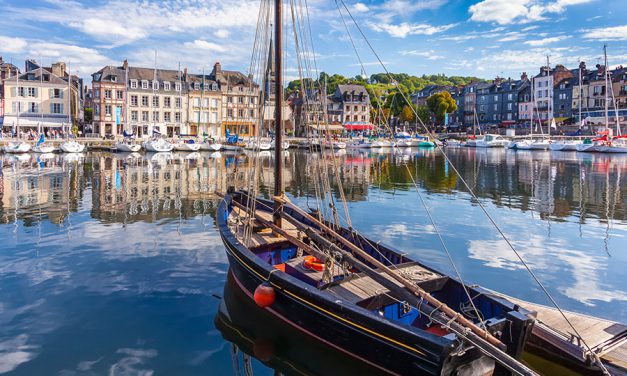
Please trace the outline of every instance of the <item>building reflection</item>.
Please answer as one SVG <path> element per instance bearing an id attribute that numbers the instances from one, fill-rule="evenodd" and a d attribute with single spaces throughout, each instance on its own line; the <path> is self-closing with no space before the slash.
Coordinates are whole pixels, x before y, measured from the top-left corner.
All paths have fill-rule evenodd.
<path id="1" fill-rule="evenodd" d="M 587 218 L 597 218 L 603 221 L 627 219 L 627 204 L 620 200 L 627 192 L 621 183 L 627 169 L 627 157 L 616 155 L 469 149 L 446 150 L 452 165 L 436 150 L 420 149 L 349 151 L 317 153 L 294 150 L 283 152 L 285 191 L 295 197 L 315 197 L 316 178 L 326 169 L 329 173 L 331 190 L 339 197 L 339 177 L 347 201 L 366 201 L 371 190 L 391 192 L 414 190 L 414 183 L 427 192 L 441 194 L 466 194 L 465 182 L 482 199 L 490 200 L 493 204 L 538 213 L 541 218 L 561 218 L 575 217 L 582 222 Z M 173 153 L 139 155 L 133 154 L 90 153 L 85 155 L 3 155 L 0 173 L 0 223 L 22 222 L 28 225 L 45 218 L 56 224 L 62 223 L 68 215 L 84 207 L 93 217 L 105 222 L 157 221 L 166 218 L 184 218 L 212 214 L 218 199 L 214 191 L 224 192 L 229 185 L 247 189 L 255 173 L 259 193 L 269 197 L 273 189 L 274 152 L 256 154 L 206 153 L 179 154 Z M 463 182 L 454 172 L 453 165 L 460 171 Z"/>

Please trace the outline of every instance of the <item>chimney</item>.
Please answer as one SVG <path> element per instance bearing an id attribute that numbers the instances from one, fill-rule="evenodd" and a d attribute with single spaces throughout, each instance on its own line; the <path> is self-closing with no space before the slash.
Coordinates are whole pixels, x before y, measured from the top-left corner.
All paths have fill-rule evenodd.
<path id="1" fill-rule="evenodd" d="M 221 66 L 220 62 L 216 62 L 214 66 L 214 74 L 218 74 L 221 73 Z"/>
<path id="2" fill-rule="evenodd" d="M 56 75 L 57 77 L 61 77 L 61 78 L 65 77 L 66 66 L 64 62 L 59 62 L 52 64 L 51 71 L 52 69 L 52 74 Z"/>
<path id="3" fill-rule="evenodd" d="M 528 76 L 526 72 L 523 72 L 521 75 L 521 80 L 528 80 Z"/>
<path id="4" fill-rule="evenodd" d="M 183 76 L 182 80 L 185 81 L 187 81 L 188 75 L 188 69 L 186 66 L 183 71 Z"/>
<path id="5" fill-rule="evenodd" d="M 128 69 L 128 61 L 126 58 L 123 62 L 123 69 L 126 70 Z"/>

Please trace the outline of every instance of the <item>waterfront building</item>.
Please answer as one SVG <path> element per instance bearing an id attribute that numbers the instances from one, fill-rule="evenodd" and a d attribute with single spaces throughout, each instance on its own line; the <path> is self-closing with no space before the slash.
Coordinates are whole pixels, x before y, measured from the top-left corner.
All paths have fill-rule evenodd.
<path id="1" fill-rule="evenodd" d="M 176 70 L 136 67 L 128 66 L 128 78 L 127 83 L 129 124 L 132 131 L 139 136 L 151 136 L 155 134 L 161 134 L 170 137 L 190 134 L 187 119 L 187 102 L 188 98 L 183 80 L 183 72 Z"/>
<path id="2" fill-rule="evenodd" d="M 532 117 L 533 108 L 533 104 L 531 100 L 531 83 L 527 78 L 526 73 L 523 73 L 523 77 L 525 82 L 522 84 L 518 93 L 518 116 L 516 120 L 520 123 L 525 123 L 529 122 Z"/>
<path id="3" fill-rule="evenodd" d="M 0 55 L 0 128 L 3 124 L 4 118 L 4 102 L 5 96 L 4 89 L 4 85 L 3 83 L 5 79 L 9 79 L 18 75 L 19 73 L 19 68 L 11 63 L 7 62 L 6 63 Z"/>
<path id="4" fill-rule="evenodd" d="M 324 128 L 323 122 L 325 121 L 324 116 L 324 105 L 322 99 L 321 101 L 322 96 L 319 90 L 309 90 L 305 89 L 296 91 L 287 99 L 292 109 L 295 135 L 299 137 L 305 137 L 309 133 L 307 127 L 315 128 L 319 125 Z M 337 118 L 340 116 L 336 113 L 328 116 L 331 117 Z M 339 124 L 339 120 L 336 120 L 336 124 Z"/>
<path id="5" fill-rule="evenodd" d="M 499 100 L 500 112 L 500 125 L 509 126 L 514 125 L 517 121 L 519 117 L 519 106 L 518 104 L 520 92 L 524 90 L 528 85 L 528 81 L 525 73 L 523 73 L 520 80 L 512 80 L 511 78 L 505 81 L 500 81 L 496 86 L 496 96 Z"/>
<path id="6" fill-rule="evenodd" d="M 126 78 L 128 66 L 126 59 L 121 67 L 111 66 L 107 66 L 92 74 L 92 98 L 93 120 L 90 134 L 99 137 L 122 135 L 124 127 L 128 126 L 128 120 L 126 104 Z"/>
<path id="7" fill-rule="evenodd" d="M 621 123 L 624 123 L 627 119 L 627 67 L 619 66 L 612 73 L 612 87 L 613 93 L 615 100 L 617 109 L 619 113 Z"/>
<path id="8" fill-rule="evenodd" d="M 196 74 L 188 75 L 185 69 L 183 76 L 188 97 L 187 101 L 188 105 L 188 110 L 187 114 L 189 134 L 204 137 L 219 137 L 222 133 L 221 129 L 222 99 L 222 93 L 217 82 L 211 79 L 208 74 Z"/>
<path id="9" fill-rule="evenodd" d="M 4 100 L 4 127 L 20 127 L 23 132 L 27 129 L 42 131 L 65 130 L 71 128 L 70 121 L 76 124 L 81 114 L 81 105 L 82 81 L 76 76 L 70 76 L 66 70 L 66 65 L 62 62 L 53 63 L 51 67 L 41 67 L 31 60 L 27 60 L 25 66 L 25 72 L 3 80 Z"/>
<path id="10" fill-rule="evenodd" d="M 564 122 L 572 117 L 572 104 L 571 106 L 573 92 L 572 88 L 576 85 L 578 80 L 574 75 L 573 77 L 569 77 L 563 78 L 555 84 L 553 102 L 553 107 L 554 111 L 553 116 L 557 124 Z"/>
<path id="11" fill-rule="evenodd" d="M 432 85 L 427 85 L 412 96 L 412 102 L 416 104 L 416 106 L 426 106 L 426 102 L 427 98 L 434 94 L 438 93 L 445 90 L 446 86 Z"/>
<path id="12" fill-rule="evenodd" d="M 463 123 L 465 127 L 472 127 L 475 121 L 475 114 L 477 110 L 477 96 L 476 91 L 479 83 L 471 83 L 464 88 L 463 93 L 464 97 L 463 118 Z"/>
<path id="13" fill-rule="evenodd" d="M 454 127 L 456 128 L 464 122 L 464 113 L 465 107 L 464 102 L 465 100 L 464 87 L 451 87 L 450 93 L 452 97 L 455 101 L 457 106 L 457 110 L 450 114 L 449 115 L 449 127 Z"/>
<path id="14" fill-rule="evenodd" d="M 496 122 L 496 119 L 492 120 L 491 119 L 496 113 L 494 106 L 495 102 L 498 106 L 498 101 L 495 101 L 491 94 L 494 91 L 495 83 L 478 83 L 476 87 L 476 111 L 477 121 L 482 125 L 491 123 L 492 121 Z"/>
<path id="15" fill-rule="evenodd" d="M 558 64 L 553 68 L 546 66 L 540 67 L 540 73 L 534 77 L 533 86 L 532 84 L 535 107 L 541 121 L 545 122 L 554 117 L 554 104 L 555 88 L 559 82 L 566 78 L 573 78 L 573 73 L 562 65 Z"/>
<path id="16" fill-rule="evenodd" d="M 342 124 L 345 129 L 357 131 L 371 129 L 370 118 L 370 114 L 371 106 L 369 94 L 363 85 L 353 84 L 346 84 L 344 85 L 339 85 L 329 99 L 327 111 L 330 117 L 330 122 L 338 122 Z"/>
<path id="17" fill-rule="evenodd" d="M 220 63 L 216 62 L 209 76 L 210 80 L 217 82 L 219 86 L 222 96 L 222 111 L 221 115 L 222 123 L 221 131 L 223 136 L 227 133 L 246 137 L 255 135 L 260 114 L 259 85 L 254 82 L 252 78 L 240 72 L 227 70 L 223 70 Z"/>

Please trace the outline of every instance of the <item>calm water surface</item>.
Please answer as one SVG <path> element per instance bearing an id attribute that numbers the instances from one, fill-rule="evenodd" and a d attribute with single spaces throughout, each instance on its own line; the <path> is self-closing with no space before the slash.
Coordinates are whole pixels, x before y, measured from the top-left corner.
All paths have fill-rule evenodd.
<path id="1" fill-rule="evenodd" d="M 242 185 L 253 162 L 252 155 L 209 154 L 117 155 L 99 153 L 83 155 L 2 156 L 0 175 L 0 373 L 15 375 L 167 374 L 186 375 L 204 374 L 273 375 L 275 369 L 286 374 L 370 372 L 288 329 L 275 326 L 227 283 L 227 260 L 213 220 L 218 199 L 212 192 L 225 189 L 228 184 Z M 453 164 L 563 308 L 627 323 L 627 182 L 627 157 L 594 154 L 461 149 L 448 151 Z M 465 280 L 545 305 L 546 299 L 485 216 L 448 163 L 434 151 L 406 149 L 395 153 L 348 152 L 339 154 L 340 174 L 333 177 L 334 190 L 340 178 L 345 191 L 354 228 L 392 245 L 447 273 L 453 270 L 437 238 L 436 229 L 441 232 Z M 298 204 L 314 206 L 313 160 L 322 156 L 293 150 L 285 153 L 286 191 Z M 261 192 L 272 191 L 272 156 L 262 153 Z M 422 194 L 435 218 L 435 228 L 428 220 L 418 194 Z M 326 362 L 310 362 L 312 354 Z M 218 314 L 220 304 L 230 315 Z M 410 176 L 415 176 L 418 192 Z"/>

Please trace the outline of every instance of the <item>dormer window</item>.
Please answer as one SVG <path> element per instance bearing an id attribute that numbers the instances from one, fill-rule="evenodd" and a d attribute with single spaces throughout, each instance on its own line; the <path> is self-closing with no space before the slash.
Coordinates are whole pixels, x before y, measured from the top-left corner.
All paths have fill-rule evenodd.
<path id="1" fill-rule="evenodd" d="M 194 90 L 200 90 L 200 83 L 196 82 L 195 84 L 194 82 Z"/>
<path id="2" fill-rule="evenodd" d="M 159 88 L 159 82 L 155 80 L 153 80 L 152 83 L 152 89 L 154 90 L 158 90 Z"/>
<path id="3" fill-rule="evenodd" d="M 216 83 L 213 83 L 212 86 L 212 90 L 217 90 L 218 88 Z"/>
<path id="4" fill-rule="evenodd" d="M 168 91 L 171 90 L 171 86 L 170 82 L 164 82 L 164 90 Z"/>
<path id="5" fill-rule="evenodd" d="M 136 89 L 138 86 L 138 81 L 134 79 L 130 80 L 130 86 L 132 89 Z"/>
<path id="6" fill-rule="evenodd" d="M 180 83 L 176 82 L 178 83 L 175 83 L 175 91 L 181 91 L 181 87 Z"/>
<path id="7" fill-rule="evenodd" d="M 111 82 L 117 82 L 117 76 L 111 76 Z"/>
<path id="8" fill-rule="evenodd" d="M 146 80 L 142 80 L 142 89 L 148 89 L 148 81 Z"/>

